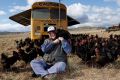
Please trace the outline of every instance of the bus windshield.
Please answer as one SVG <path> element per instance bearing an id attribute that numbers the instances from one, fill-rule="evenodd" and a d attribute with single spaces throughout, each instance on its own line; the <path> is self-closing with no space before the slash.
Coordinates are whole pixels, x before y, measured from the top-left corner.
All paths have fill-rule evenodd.
<path id="1" fill-rule="evenodd" d="M 66 14 L 65 10 L 60 9 L 62 10 L 56 9 L 49 9 L 45 8 L 47 9 L 38 9 L 32 10 L 32 18 L 35 19 L 59 19 L 59 12 L 60 14 L 60 19 L 66 19 Z"/>
<path id="2" fill-rule="evenodd" d="M 50 15 L 50 13 L 49 9 L 36 9 L 32 11 L 32 18 L 35 19 L 49 19 Z"/>
<path id="3" fill-rule="evenodd" d="M 59 19 L 59 15 L 60 17 L 60 19 L 66 19 L 66 14 L 65 10 L 60 9 L 62 10 L 56 9 L 51 9 L 50 11 L 50 15 L 51 19 Z M 59 14 L 60 12 L 60 16 Z"/>

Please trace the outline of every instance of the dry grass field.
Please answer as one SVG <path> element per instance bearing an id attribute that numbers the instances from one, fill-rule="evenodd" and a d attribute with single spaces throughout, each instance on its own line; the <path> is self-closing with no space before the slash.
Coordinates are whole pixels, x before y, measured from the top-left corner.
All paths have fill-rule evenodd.
<path id="1" fill-rule="evenodd" d="M 81 59 L 76 56 L 77 55 L 73 55 L 70 57 L 68 57 L 69 65 L 69 70 L 67 70 L 67 72 L 60 75 L 55 79 L 52 80 L 120 80 L 120 58 L 115 62 L 105 66 L 106 67 L 104 67 L 100 69 L 95 68 L 91 67 L 89 67 L 81 63 Z M 13 65 L 13 71 L 9 72 L 4 72 L 2 69 L 1 63 L 0 66 L 0 80 L 42 80 L 39 78 L 32 78 L 31 75 L 31 68 L 29 64 L 28 63 L 25 67 L 25 65 L 22 61 L 18 61 L 17 63 Z M 0 33 L 0 55 L 3 51 L 4 52 L 10 56 L 11 56 L 11 52 L 14 50 L 16 50 L 15 47 L 15 42 L 13 41 L 23 39 L 30 36 L 29 35 L 28 33 L 15 33 L 13 34 L 5 34 L 1 35 Z M 108 35 L 113 34 L 120 34 L 120 31 L 117 31 L 108 33 L 103 30 L 95 30 L 97 31 L 93 30 L 81 30 L 79 31 L 69 31 L 72 33 L 84 33 L 95 34 L 93 35 L 97 34 L 102 37 L 108 37 Z"/>

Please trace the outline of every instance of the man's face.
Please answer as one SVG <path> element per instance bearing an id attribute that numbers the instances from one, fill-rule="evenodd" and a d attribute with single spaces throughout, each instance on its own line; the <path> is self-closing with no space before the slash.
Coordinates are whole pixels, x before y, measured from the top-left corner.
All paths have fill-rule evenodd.
<path id="1" fill-rule="evenodd" d="M 49 33 L 49 36 L 51 39 L 55 39 L 56 38 L 56 34 L 55 31 L 49 31 L 51 32 L 47 32 Z"/>

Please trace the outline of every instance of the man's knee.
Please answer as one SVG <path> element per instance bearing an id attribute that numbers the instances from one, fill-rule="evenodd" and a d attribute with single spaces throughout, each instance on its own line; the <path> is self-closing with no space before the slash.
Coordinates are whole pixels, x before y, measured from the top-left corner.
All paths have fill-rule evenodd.
<path id="1" fill-rule="evenodd" d="M 66 67 L 66 63 L 64 62 L 58 62 L 57 65 L 57 69 L 61 71 L 65 71 Z"/>
<path id="2" fill-rule="evenodd" d="M 32 65 L 38 61 L 36 60 L 32 60 L 30 63 L 30 65 Z"/>
<path id="3" fill-rule="evenodd" d="M 66 66 L 66 63 L 64 62 L 58 62 L 57 65 L 61 67 L 64 66 Z"/>
<path id="4" fill-rule="evenodd" d="M 38 61 L 34 59 L 34 60 L 31 61 L 30 64 L 35 62 Z"/>
<path id="5" fill-rule="evenodd" d="M 56 63 L 51 67 L 48 69 L 48 72 L 51 73 L 60 73 L 65 71 L 66 67 L 66 63 L 64 62 L 58 62 Z"/>
<path id="6" fill-rule="evenodd" d="M 30 64 L 31 65 L 38 64 L 39 62 L 39 64 L 43 63 L 43 60 L 37 60 L 35 59 L 31 61 Z"/>

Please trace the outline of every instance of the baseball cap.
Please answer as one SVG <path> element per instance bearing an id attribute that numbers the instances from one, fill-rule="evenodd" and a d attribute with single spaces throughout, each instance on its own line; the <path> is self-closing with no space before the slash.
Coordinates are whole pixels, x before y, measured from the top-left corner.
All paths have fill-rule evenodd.
<path id="1" fill-rule="evenodd" d="M 47 32 L 54 31 L 56 30 L 54 26 L 49 26 L 47 30 Z"/>

